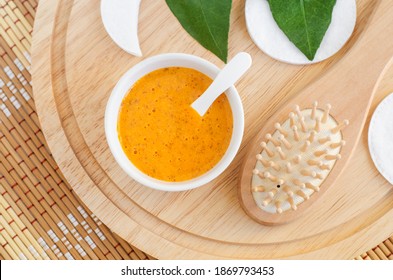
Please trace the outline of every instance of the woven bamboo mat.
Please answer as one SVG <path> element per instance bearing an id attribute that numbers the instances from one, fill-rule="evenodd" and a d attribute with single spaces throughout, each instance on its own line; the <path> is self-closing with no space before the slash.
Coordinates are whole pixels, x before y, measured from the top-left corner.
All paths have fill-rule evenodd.
<path id="1" fill-rule="evenodd" d="M 63 177 L 46 146 L 44 137 L 40 129 L 32 97 L 32 91 L 30 70 L 30 47 L 33 22 L 38 0 L 0 0 L 0 129 L 0 259 L 145 259 L 149 257 L 114 234 L 91 213 L 76 196 Z"/>
<path id="2" fill-rule="evenodd" d="M 32 95 L 30 68 L 30 51 L 32 28 L 38 0 L 0 0 L 0 195 L 0 259 L 150 259 L 150 257 L 111 232 L 100 220 L 85 207 L 67 183 L 53 159 L 40 129 Z M 393 236 L 371 250 L 355 259 L 393 259 Z"/>

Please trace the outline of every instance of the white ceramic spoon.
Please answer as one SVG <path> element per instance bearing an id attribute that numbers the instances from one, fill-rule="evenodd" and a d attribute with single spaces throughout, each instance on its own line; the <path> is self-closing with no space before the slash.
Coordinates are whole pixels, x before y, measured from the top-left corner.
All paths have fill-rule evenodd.
<path id="1" fill-rule="evenodd" d="M 199 113 L 202 117 L 215 100 L 224 92 L 233 85 L 250 67 L 252 63 L 251 57 L 248 53 L 240 52 L 222 69 L 212 83 L 204 93 L 196 100 L 192 103 L 191 107 Z"/>
<path id="2" fill-rule="evenodd" d="M 139 8 L 141 0 L 101 0 L 101 15 L 104 26 L 107 32 L 116 44 L 125 51 L 133 55 L 138 56 L 142 55 L 139 44 L 138 33 L 138 22 Z"/>

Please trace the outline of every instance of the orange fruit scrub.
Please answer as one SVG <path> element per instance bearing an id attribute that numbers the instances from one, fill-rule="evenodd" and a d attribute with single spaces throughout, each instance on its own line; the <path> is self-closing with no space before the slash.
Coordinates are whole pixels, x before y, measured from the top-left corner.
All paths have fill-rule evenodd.
<path id="1" fill-rule="evenodd" d="M 233 124 L 232 112 L 227 98 L 224 93 L 216 100 L 202 118 L 190 105 L 213 83 L 211 79 L 202 73 L 193 69 L 178 67 L 171 67 L 156 70 L 148 74 L 137 81 L 122 101 L 118 121 L 118 134 L 121 145 L 129 160 L 142 172 L 156 179 L 173 182 L 183 181 L 195 178 L 205 173 L 214 167 L 224 155 L 229 145 L 232 136 Z"/>

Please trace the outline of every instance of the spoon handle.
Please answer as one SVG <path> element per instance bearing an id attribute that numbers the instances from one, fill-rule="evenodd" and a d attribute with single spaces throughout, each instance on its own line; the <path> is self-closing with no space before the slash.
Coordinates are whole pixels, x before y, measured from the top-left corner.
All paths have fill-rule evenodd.
<path id="1" fill-rule="evenodd" d="M 196 100 L 191 104 L 192 108 L 198 112 L 202 117 L 208 109 L 217 98 L 230 87 L 250 68 L 252 61 L 251 57 L 248 53 L 244 52 L 240 52 L 223 68 L 206 91 Z"/>

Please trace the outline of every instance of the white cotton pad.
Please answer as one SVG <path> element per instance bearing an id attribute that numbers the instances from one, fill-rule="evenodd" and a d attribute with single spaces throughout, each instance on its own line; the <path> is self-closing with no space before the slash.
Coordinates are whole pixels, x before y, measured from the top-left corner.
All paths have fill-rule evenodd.
<path id="1" fill-rule="evenodd" d="M 139 44 L 138 33 L 138 20 L 140 1 L 142 0 L 101 0 L 101 15 L 104 26 L 107 32 L 116 44 L 125 51 L 133 55 L 138 56 L 142 55 Z"/>
<path id="2" fill-rule="evenodd" d="M 392 93 L 379 104 L 372 117 L 370 124 L 368 136 L 368 141 L 370 153 L 376 167 L 381 174 L 391 184 L 393 184 L 393 95 Z"/>
<path id="3" fill-rule="evenodd" d="M 357 13 L 355 0 L 337 0 L 336 4 L 333 11 L 332 20 L 319 49 L 313 61 L 310 61 L 287 37 L 274 20 L 267 0 L 246 0 L 245 14 L 248 31 L 255 44 L 265 53 L 275 59 L 280 61 L 292 64 L 298 64 L 302 65 L 316 63 L 324 60 L 332 56 L 342 48 L 348 40 L 352 34 L 356 24 L 356 19 Z"/>

